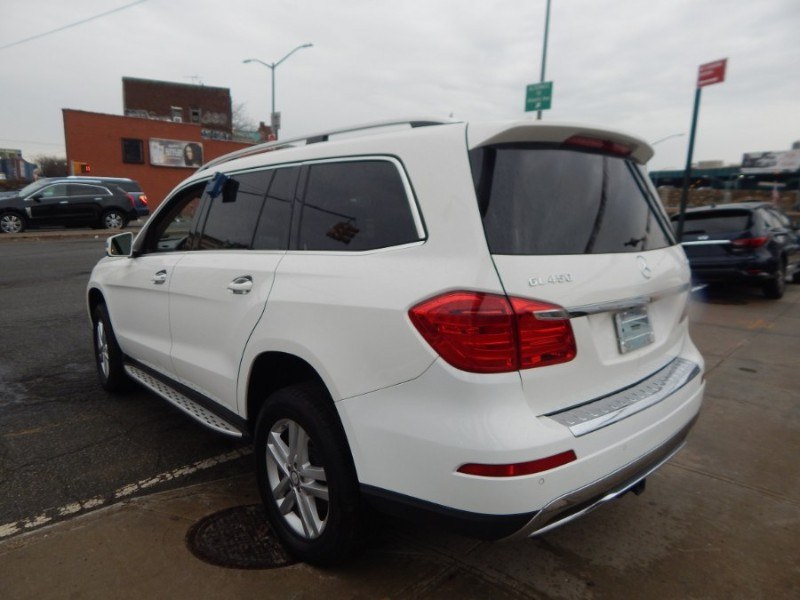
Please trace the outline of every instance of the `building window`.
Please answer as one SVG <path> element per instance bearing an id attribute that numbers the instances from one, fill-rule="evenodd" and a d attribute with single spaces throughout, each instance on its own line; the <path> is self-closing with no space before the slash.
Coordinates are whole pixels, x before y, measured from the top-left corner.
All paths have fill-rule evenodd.
<path id="1" fill-rule="evenodd" d="M 144 161 L 143 140 L 139 139 L 122 138 L 122 157 L 123 163 L 142 164 L 146 161 Z"/>
<path id="2" fill-rule="evenodd" d="M 190 115 L 191 123 L 200 123 L 201 121 L 201 109 L 192 107 L 191 109 L 190 107 Z"/>
<path id="3" fill-rule="evenodd" d="M 171 118 L 173 122 L 179 122 L 177 123 L 183 122 L 183 111 L 182 107 L 176 106 L 171 106 Z"/>

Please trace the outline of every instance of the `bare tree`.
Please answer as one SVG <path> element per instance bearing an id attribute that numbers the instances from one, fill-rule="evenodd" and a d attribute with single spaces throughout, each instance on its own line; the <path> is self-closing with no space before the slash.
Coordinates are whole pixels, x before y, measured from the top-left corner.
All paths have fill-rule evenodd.
<path id="1" fill-rule="evenodd" d="M 68 167 L 66 158 L 57 156 L 47 155 L 39 155 L 34 157 L 33 158 L 33 162 L 37 164 L 39 168 L 39 174 L 43 177 L 60 177 L 68 175 Z"/>
<path id="2" fill-rule="evenodd" d="M 245 108 L 245 104 L 240 102 L 235 102 L 232 106 L 232 125 L 233 131 L 255 131 L 259 128 L 256 124 L 247 113 Z"/>

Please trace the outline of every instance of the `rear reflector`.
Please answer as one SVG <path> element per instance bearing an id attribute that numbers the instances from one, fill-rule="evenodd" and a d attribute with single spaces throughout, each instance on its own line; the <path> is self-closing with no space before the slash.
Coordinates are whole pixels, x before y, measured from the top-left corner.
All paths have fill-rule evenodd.
<path id="1" fill-rule="evenodd" d="M 565 145 L 576 146 L 616 155 L 621 156 L 628 156 L 632 153 L 633 149 L 623 144 L 616 142 L 583 136 L 572 136 L 564 142 Z"/>
<path id="2" fill-rule="evenodd" d="M 535 474 L 562 466 L 578 459 L 573 449 L 549 457 L 521 463 L 507 464 L 485 464 L 471 463 L 460 466 L 457 471 L 464 474 L 486 477 L 512 477 Z"/>
<path id="3" fill-rule="evenodd" d="M 413 324 L 428 343 L 446 362 L 461 370 L 478 373 L 501 373 L 568 362 L 576 356 L 576 346 L 570 322 L 567 318 L 553 318 L 541 319 L 535 315 L 540 312 L 564 312 L 561 307 L 540 301 L 467 291 L 457 291 L 443 294 L 423 302 L 410 309 L 409 316 Z"/>

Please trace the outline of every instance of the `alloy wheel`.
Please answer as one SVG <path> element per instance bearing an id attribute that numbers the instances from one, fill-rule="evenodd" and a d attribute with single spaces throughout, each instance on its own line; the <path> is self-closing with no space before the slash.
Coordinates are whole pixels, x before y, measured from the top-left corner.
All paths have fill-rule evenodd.
<path id="1" fill-rule="evenodd" d="M 115 212 L 111 212 L 106 214 L 104 218 L 104 222 L 105 228 L 110 229 L 121 229 L 124 225 L 124 219 L 120 213 Z"/>
<path id="2" fill-rule="evenodd" d="M 321 535 L 327 523 L 329 511 L 329 498 L 326 474 L 323 466 L 316 464 L 313 441 L 303 427 L 291 419 L 281 419 L 275 423 L 269 431 L 266 452 L 267 475 L 271 492 L 280 513 L 287 525 L 297 534 L 307 539 L 315 539 Z"/>
<path id="3" fill-rule="evenodd" d="M 102 321 L 97 321 L 95 330 L 98 366 L 100 367 L 103 377 L 107 379 L 109 377 L 110 369 L 110 360 L 108 344 L 104 325 Z"/>
<path id="4" fill-rule="evenodd" d="M 23 230 L 23 225 L 22 220 L 19 216 L 12 214 L 7 214 L 0 217 L 0 230 L 5 233 L 18 233 Z"/>

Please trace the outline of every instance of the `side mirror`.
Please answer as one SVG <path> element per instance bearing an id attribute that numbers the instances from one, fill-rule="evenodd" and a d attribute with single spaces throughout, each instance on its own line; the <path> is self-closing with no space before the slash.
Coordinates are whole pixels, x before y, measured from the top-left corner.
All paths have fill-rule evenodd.
<path id="1" fill-rule="evenodd" d="M 106 244 L 106 254 L 110 257 L 132 257 L 132 251 L 134 236 L 132 232 L 125 232 L 113 236 L 107 239 Z"/>

